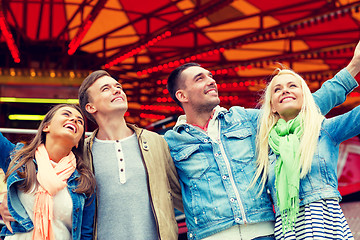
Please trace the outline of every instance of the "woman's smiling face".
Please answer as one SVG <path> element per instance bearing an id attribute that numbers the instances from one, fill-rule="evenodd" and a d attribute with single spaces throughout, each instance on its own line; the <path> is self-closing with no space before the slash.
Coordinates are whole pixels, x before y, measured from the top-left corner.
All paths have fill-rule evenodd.
<path id="1" fill-rule="evenodd" d="M 303 103 L 303 92 L 300 80 L 295 77 L 294 75 L 290 74 L 283 74 L 274 77 L 272 81 L 271 94 L 272 94 L 271 103 L 273 113 L 278 113 L 280 117 L 286 121 L 290 120 L 296 117 L 299 113 L 302 107 Z"/>

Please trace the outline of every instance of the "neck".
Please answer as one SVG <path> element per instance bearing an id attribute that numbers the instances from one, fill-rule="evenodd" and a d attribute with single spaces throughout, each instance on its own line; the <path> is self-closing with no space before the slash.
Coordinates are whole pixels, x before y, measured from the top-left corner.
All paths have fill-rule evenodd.
<path id="1" fill-rule="evenodd" d="M 211 117 L 213 113 L 213 108 L 211 111 L 197 112 L 185 111 L 186 117 L 186 119 L 188 123 L 193 125 L 197 125 L 201 127 L 205 127 Z"/>
<path id="2" fill-rule="evenodd" d="M 51 139 L 47 139 L 45 145 L 45 147 L 51 160 L 55 162 L 59 162 L 62 158 L 66 157 L 71 151 L 73 147 L 74 146 L 71 146 L 62 141 L 59 141 L 58 139 L 55 141 Z"/>
<path id="3" fill-rule="evenodd" d="M 99 130 L 96 137 L 101 140 L 118 140 L 123 139 L 132 135 L 133 131 L 126 125 L 126 122 L 123 116 L 119 116 L 113 118 L 109 117 L 101 119 L 96 119 L 97 122 L 99 127 Z"/>

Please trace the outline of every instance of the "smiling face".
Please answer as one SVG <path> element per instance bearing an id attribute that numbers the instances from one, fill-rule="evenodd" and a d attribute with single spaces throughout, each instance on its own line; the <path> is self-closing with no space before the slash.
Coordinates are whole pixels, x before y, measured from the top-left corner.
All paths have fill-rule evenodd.
<path id="1" fill-rule="evenodd" d="M 124 113 L 126 112 L 128 107 L 126 95 L 123 90 L 121 84 L 116 81 L 116 80 L 109 76 L 103 76 L 95 81 L 88 89 L 89 99 L 89 103 L 85 107 L 86 111 L 92 114 L 98 114 L 105 115 L 115 110 L 117 111 L 120 110 Z"/>
<path id="2" fill-rule="evenodd" d="M 212 111 L 220 102 L 218 95 L 218 91 L 217 87 L 216 82 L 213 78 L 212 74 L 207 70 L 201 67 L 197 66 L 193 66 L 188 68 L 182 72 L 181 77 L 183 82 L 184 87 L 176 92 L 176 96 L 185 108 L 190 108 L 198 112 L 201 111 Z"/>
<path id="3" fill-rule="evenodd" d="M 48 124 L 46 124 L 42 131 L 46 133 L 46 138 L 60 139 L 65 139 L 70 142 L 71 146 L 77 146 L 84 132 L 84 119 L 81 113 L 76 109 L 72 107 L 61 107 L 55 112 L 52 118 Z"/>
<path id="4" fill-rule="evenodd" d="M 300 80 L 292 74 L 281 74 L 283 75 L 278 75 L 274 77 L 272 81 L 271 92 L 272 95 L 271 100 L 271 104 L 273 113 L 278 113 L 280 117 L 286 121 L 294 118 L 298 115 L 301 110 L 303 103 L 303 92 Z"/>

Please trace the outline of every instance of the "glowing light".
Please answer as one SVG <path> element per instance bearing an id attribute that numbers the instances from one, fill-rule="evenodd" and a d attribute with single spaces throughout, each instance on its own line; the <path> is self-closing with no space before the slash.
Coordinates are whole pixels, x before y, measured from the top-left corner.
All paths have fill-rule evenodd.
<path id="1" fill-rule="evenodd" d="M 140 51 L 144 49 L 150 47 L 148 46 L 153 46 L 158 42 L 162 40 L 171 36 L 173 34 L 169 31 L 166 31 L 166 32 L 155 37 L 144 44 L 142 44 L 142 45 L 130 50 L 122 55 L 112 60 L 104 65 L 105 68 L 108 69 L 113 66 L 120 63 L 128 58 L 138 54 Z M 146 74 L 147 72 L 145 73 L 138 71 L 138 74 L 140 76 L 139 74 Z M 160 70 L 160 67 L 159 66 L 156 68 Z M 157 70 L 153 71 L 156 72 Z"/>
<path id="2" fill-rule="evenodd" d="M 20 60 L 19 51 L 16 45 L 12 34 L 9 29 L 9 27 L 5 19 L 5 17 L 2 11 L 0 9 L 0 29 L 5 39 L 6 43 L 15 63 L 20 63 Z"/>
<path id="3" fill-rule="evenodd" d="M 90 28 L 93 22 L 89 19 L 87 19 L 85 24 L 80 28 L 76 35 L 71 41 L 68 46 L 69 48 L 68 53 L 69 55 L 73 55 L 79 46 L 82 40 Z"/>
<path id="4" fill-rule="evenodd" d="M 58 99 L 40 98 L 24 98 L 6 97 L 0 97 L 0 102 L 20 103 L 33 103 L 58 104 L 63 103 L 74 104 L 78 104 L 78 99 Z"/>
<path id="5" fill-rule="evenodd" d="M 28 120 L 33 121 L 40 121 L 44 119 L 45 115 L 35 115 L 19 114 L 12 114 L 8 116 L 8 119 L 11 120 L 25 120 L 30 121 Z"/>

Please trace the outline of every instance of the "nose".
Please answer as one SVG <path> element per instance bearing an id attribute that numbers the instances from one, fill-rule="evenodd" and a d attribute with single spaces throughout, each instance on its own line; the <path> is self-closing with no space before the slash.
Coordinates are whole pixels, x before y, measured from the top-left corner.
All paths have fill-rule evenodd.
<path id="1" fill-rule="evenodd" d="M 209 85 L 216 85 L 216 83 L 215 79 L 214 79 L 210 77 L 208 77 L 209 81 Z"/>
<path id="2" fill-rule="evenodd" d="M 112 90 L 113 94 L 115 94 L 120 93 L 120 89 L 118 87 L 114 87 L 113 85 Z"/>
<path id="3" fill-rule="evenodd" d="M 69 120 L 72 122 L 74 122 L 75 124 L 79 121 L 78 120 L 75 116 L 72 115 Z"/>
<path id="4" fill-rule="evenodd" d="M 287 87 L 283 87 L 282 91 L 282 95 L 289 93 L 289 89 Z"/>

